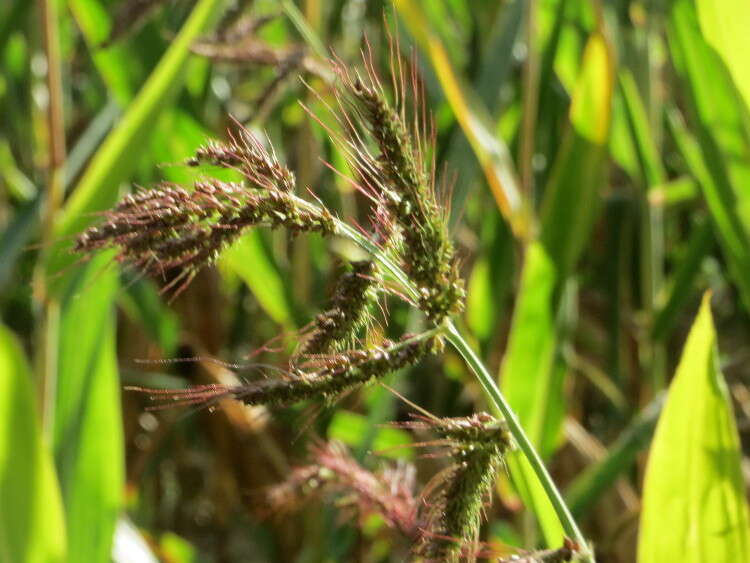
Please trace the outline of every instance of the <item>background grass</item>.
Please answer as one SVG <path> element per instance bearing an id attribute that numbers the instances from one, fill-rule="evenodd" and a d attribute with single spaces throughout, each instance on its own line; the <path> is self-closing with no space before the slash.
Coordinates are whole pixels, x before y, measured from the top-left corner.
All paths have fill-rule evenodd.
<path id="1" fill-rule="evenodd" d="M 742 0 L 575 2 L 571 0 L 387 2 L 332 0 L 229 2 L 206 0 L 158 3 L 134 25 L 126 2 L 98 0 L 5 1 L 0 6 L 0 420 L 0 498 L 3 514 L 17 514 L 25 524 L 0 516 L 0 561 L 122 561 L 401 561 L 409 548 L 375 518 L 361 522 L 329 503 L 313 502 L 280 519 L 266 513 L 261 492 L 304 461 L 307 445 L 314 436 L 342 439 L 365 466 L 378 466 L 376 451 L 415 461 L 423 483 L 442 467 L 441 460 L 418 458 L 410 444 L 420 438 L 382 423 L 407 418 L 410 408 L 380 386 L 351 395 L 329 410 L 308 405 L 272 412 L 228 403 L 210 411 L 147 411 L 143 396 L 120 392 L 123 384 L 170 387 L 258 378 L 246 356 L 280 334 L 278 348 L 252 361 L 283 363 L 300 329 L 327 303 L 331 273 L 356 252 L 345 243 L 254 230 L 170 304 L 158 292 L 163 282 L 116 269 L 106 255 L 81 265 L 69 251 L 70 239 L 133 185 L 191 180 L 197 173 L 181 164 L 206 138 L 223 138 L 232 116 L 270 139 L 299 180 L 343 217 L 364 220 L 367 203 L 320 160 L 343 166 L 343 157 L 297 102 L 321 112 L 322 104 L 297 77 L 325 92 L 327 74 L 248 61 L 230 62 L 190 54 L 194 42 L 224 28 L 231 12 L 278 17 L 233 45 L 303 48 L 314 63 L 331 50 L 356 66 L 366 36 L 382 69 L 388 68 L 387 24 L 406 56 L 416 56 L 436 123 L 437 167 L 450 184 L 450 221 L 468 288 L 467 311 L 458 321 L 498 381 L 602 561 L 740 561 L 750 558 L 746 493 L 749 419 L 750 203 L 750 65 L 747 59 L 750 10 Z M 520 457 L 499 478 L 483 536 L 502 550 L 560 544 L 561 529 L 543 494 L 525 479 Z M 453 351 L 387 381 L 412 401 L 443 417 L 487 409 L 480 387 Z M 385 334 L 400 334 L 421 321 L 395 299 Z M 229 370 L 211 358 L 239 364 Z"/>

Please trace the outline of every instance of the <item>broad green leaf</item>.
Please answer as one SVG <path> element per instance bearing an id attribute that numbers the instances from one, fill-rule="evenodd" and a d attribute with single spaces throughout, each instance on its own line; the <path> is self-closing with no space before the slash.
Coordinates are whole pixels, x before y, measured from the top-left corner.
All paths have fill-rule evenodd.
<path id="1" fill-rule="evenodd" d="M 123 502 L 124 450 L 116 351 L 114 299 L 118 285 L 116 270 L 111 264 L 111 256 L 101 255 L 80 270 L 61 306 L 59 333 L 59 355 L 53 418 L 52 436 L 55 459 L 63 495 L 68 533 L 68 548 L 71 561 L 109 561 L 115 524 Z"/>
<path id="2" fill-rule="evenodd" d="M 701 29 L 708 42 L 723 58 L 739 91 L 742 95 L 746 105 L 750 110 L 750 61 L 747 56 L 750 48 L 750 3 L 745 0 L 696 0 Z"/>
<path id="3" fill-rule="evenodd" d="M 160 113 L 175 97 L 183 83 L 185 63 L 188 57 L 191 43 L 217 14 L 220 0 L 200 0 L 151 75 L 129 107 L 122 119 L 107 137 L 93 158 L 70 199 L 66 203 L 55 229 L 56 240 L 63 240 L 80 232 L 95 219 L 92 213 L 108 208 L 116 201 L 120 183 L 126 180 L 138 162 L 138 156 L 148 145 L 147 140 Z M 46 272 L 53 277 L 75 261 L 76 257 L 65 251 L 51 253 Z M 56 278 L 53 284 L 59 293 L 63 282 Z"/>
<path id="4" fill-rule="evenodd" d="M 738 93 L 722 60 L 702 36 L 694 7 L 689 0 L 678 0 L 673 3 L 668 28 L 669 43 L 675 66 L 681 79 L 695 124 L 696 140 L 692 139 L 673 112 L 669 116 L 672 133 L 691 172 L 697 180 L 709 210 L 718 238 L 727 257 L 730 272 L 737 285 L 745 307 L 750 310 L 750 278 L 746 275 L 750 268 L 750 191 L 746 190 L 750 182 L 750 138 L 744 110 Z"/>
<path id="5" fill-rule="evenodd" d="M 500 138 L 494 135 L 486 125 L 489 121 L 487 114 L 480 101 L 459 79 L 454 70 L 449 56 L 439 37 L 433 30 L 420 4 L 412 0 L 394 0 L 395 6 L 418 45 L 427 55 L 442 87 L 443 91 L 483 170 L 489 186 L 499 208 L 510 224 L 515 234 L 522 238 L 527 237 L 530 228 L 528 210 L 519 193 L 515 172 L 508 149 Z"/>
<path id="6" fill-rule="evenodd" d="M 44 442 L 38 419 L 31 374 L 19 344 L 8 329 L 0 324 L 0 508 L 0 560 L 9 562 L 66 562 L 66 535 L 61 496 L 51 457 Z"/>
<path id="7" fill-rule="evenodd" d="M 587 47 L 578 84 L 574 93 L 570 116 L 572 126 L 548 187 L 543 214 L 542 243 L 534 242 L 528 247 L 507 350 L 501 372 L 502 388 L 533 443 L 539 447 L 548 438 L 546 427 L 549 403 L 547 395 L 552 388 L 554 355 L 556 347 L 555 314 L 559 292 L 588 238 L 593 219 L 604 160 L 612 93 L 612 73 L 610 53 L 605 41 L 600 35 L 594 33 Z"/>
<path id="8" fill-rule="evenodd" d="M 564 282 L 588 241 L 595 218 L 599 200 L 599 193 L 603 187 L 607 144 L 610 127 L 614 72 L 611 49 L 605 39 L 598 31 L 590 37 L 584 52 L 580 73 L 574 90 L 570 111 L 570 127 L 564 139 L 545 191 L 541 214 L 541 239 L 549 257 L 555 265 L 559 282 Z"/>
<path id="9" fill-rule="evenodd" d="M 251 230 L 224 252 L 221 258 L 221 262 L 237 273 L 253 292 L 259 303 L 274 321 L 282 325 L 293 325 L 292 309 L 289 302 L 284 283 L 276 267 L 263 246 L 260 233 L 256 230 Z"/>
<path id="10" fill-rule="evenodd" d="M 710 293 L 705 294 L 701 308 L 689 334 L 657 426 L 645 474 L 638 552 L 639 563 L 661 563 L 665 561 L 726 563 L 750 560 L 750 521 L 741 466 L 741 450 L 733 412 L 724 380 L 719 368 L 716 334 L 710 308 Z"/>

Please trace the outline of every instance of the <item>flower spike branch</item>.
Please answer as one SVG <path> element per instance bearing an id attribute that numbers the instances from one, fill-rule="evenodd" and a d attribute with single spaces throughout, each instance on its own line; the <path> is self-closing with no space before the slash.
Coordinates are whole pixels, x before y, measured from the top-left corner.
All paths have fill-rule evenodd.
<path id="1" fill-rule="evenodd" d="M 182 291 L 199 269 L 213 263 L 222 251 L 252 227 L 284 228 L 294 234 L 312 232 L 349 238 L 370 254 L 370 259 L 354 263 L 339 279 L 328 309 L 317 316 L 284 375 L 237 386 L 210 385 L 183 390 L 141 390 L 165 405 L 207 404 L 228 397 L 249 404 L 283 406 L 310 400 L 330 401 L 441 351 L 446 341 L 453 345 L 482 384 L 497 418 L 483 413 L 462 419 L 426 419 L 405 424 L 412 429 L 428 428 L 447 449 L 453 463 L 428 498 L 429 510 L 415 510 L 400 492 L 399 500 L 382 492 L 384 480 L 354 472 L 351 480 L 338 483 L 339 488 L 353 488 L 360 491 L 362 505 L 393 513 L 386 519 L 413 539 L 416 553 L 429 559 L 456 561 L 477 557 L 483 509 L 507 451 L 513 446 L 522 451 L 550 500 L 572 545 L 553 551 L 547 560 L 568 555 L 582 561 L 593 561 L 593 555 L 542 462 L 492 378 L 450 319 L 464 308 L 464 287 L 447 227 L 445 208 L 437 198 L 434 168 L 434 128 L 426 115 L 423 87 L 413 65 L 407 70 L 397 53 L 392 53 L 393 105 L 389 102 L 370 57 L 365 57 L 364 77 L 336 60 L 332 63 L 337 80 L 333 93 L 336 101 L 329 109 L 337 124 L 336 130 L 314 116 L 346 156 L 355 176 L 348 180 L 372 202 L 370 235 L 343 222 L 319 202 L 310 202 L 296 195 L 295 176 L 273 153 L 241 126 L 223 143 L 213 141 L 203 145 L 187 163 L 192 166 L 216 166 L 236 171 L 242 180 L 233 184 L 208 178 L 194 183 L 191 190 L 168 183 L 127 196 L 115 207 L 103 214 L 103 223 L 80 234 L 74 249 L 87 255 L 104 248 L 117 248 L 117 260 L 153 275 L 177 274 L 165 289 L 180 283 L 175 293 Z M 427 326 L 424 332 L 369 344 L 374 338 L 366 338 L 378 292 L 391 290 L 394 282 L 401 293 L 424 313 Z M 334 471 L 332 463 L 353 468 L 354 460 L 325 447 L 313 452 L 324 472 L 309 468 L 294 475 L 296 486 Z"/>

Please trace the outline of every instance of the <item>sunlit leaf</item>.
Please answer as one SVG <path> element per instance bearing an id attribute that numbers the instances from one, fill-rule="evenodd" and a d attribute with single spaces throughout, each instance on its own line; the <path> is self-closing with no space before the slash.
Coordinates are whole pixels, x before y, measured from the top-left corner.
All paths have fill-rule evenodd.
<path id="1" fill-rule="evenodd" d="M 501 389 L 516 413 L 530 440 L 538 447 L 542 442 L 545 430 L 545 416 L 550 401 L 562 401 L 562 396 L 550 397 L 552 370 L 556 343 L 554 309 L 552 304 L 557 278 L 555 267 L 540 243 L 532 243 L 527 249 L 520 286 L 520 291 L 517 297 L 509 340 L 501 371 Z"/>
<path id="2" fill-rule="evenodd" d="M 744 0 L 696 0 L 699 18 L 702 31 L 711 46 L 715 48 L 724 60 L 733 78 L 735 84 L 742 95 L 746 104 L 750 109 L 750 61 L 746 55 L 750 50 L 750 3 Z"/>
<path id="3" fill-rule="evenodd" d="M 552 301 L 557 279 L 555 268 L 541 244 L 534 242 L 527 249 L 518 297 L 516 302 L 508 345 L 501 369 L 501 388 L 534 446 L 538 448 L 559 428 L 560 419 L 554 420 L 549 416 L 552 402 L 563 402 L 562 394 L 552 392 L 560 387 L 552 385 L 551 379 L 556 372 L 553 368 L 556 341 L 555 324 Z M 555 545 L 561 540 L 562 530 L 555 514 L 539 485 L 533 477 L 530 466 L 522 456 L 515 456 L 508 461 L 514 483 L 526 504 L 532 507 L 542 529 L 548 545 Z"/>
<path id="4" fill-rule="evenodd" d="M 741 450 L 733 412 L 724 380 L 719 368 L 716 335 L 710 308 L 710 293 L 707 293 L 688 337 L 662 413 L 659 419 L 645 474 L 638 554 L 640 563 L 672 561 L 691 562 L 729 562 L 750 560 L 750 523 L 741 466 Z"/>
<path id="5" fill-rule="evenodd" d="M 570 127 L 564 139 L 545 191 L 541 214 L 542 231 L 541 239 L 549 256 L 556 265 L 559 282 L 565 280 L 589 239 L 599 201 L 605 167 L 606 148 L 610 127 L 614 77 L 612 54 L 605 38 L 598 32 L 591 36 L 584 52 L 581 70 L 573 95 L 570 111 Z"/>
<path id="6" fill-rule="evenodd" d="M 66 562 L 66 537 L 61 496 L 51 457 L 43 440 L 35 402 L 31 374 L 20 346 L 8 329 L 0 324 L 0 508 L 0 560 L 9 562 Z"/>
<path id="7" fill-rule="evenodd" d="M 695 140 L 672 110 L 669 116 L 672 133 L 691 173 L 695 176 L 705 200 L 721 245 L 727 257 L 730 272 L 739 290 L 745 307 L 750 309 L 750 278 L 746 275 L 750 268 L 750 192 L 746 188 L 750 183 L 750 146 L 746 116 L 738 93 L 722 60 L 702 36 L 694 5 L 688 0 L 680 0 L 673 3 L 668 29 L 669 44 L 676 68 L 684 86 L 695 123 Z"/>

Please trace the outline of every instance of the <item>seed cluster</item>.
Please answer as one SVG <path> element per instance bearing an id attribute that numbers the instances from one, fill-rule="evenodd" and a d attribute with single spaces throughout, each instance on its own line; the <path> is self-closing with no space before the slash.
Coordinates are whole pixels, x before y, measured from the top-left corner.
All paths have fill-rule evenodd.
<path id="1" fill-rule="evenodd" d="M 403 336 L 399 342 L 385 341 L 379 346 L 312 357 L 301 366 L 292 368 L 285 377 L 258 380 L 247 384 L 230 386 L 217 384 L 195 386 L 185 389 L 149 389 L 129 386 L 130 390 L 149 393 L 152 400 L 162 401 L 153 409 L 159 409 L 171 406 L 202 405 L 211 404 L 221 399 L 232 398 L 251 405 L 288 406 L 302 401 L 320 399 L 332 401 L 346 392 L 372 383 L 395 371 L 415 364 L 436 349 L 437 337 L 428 334 Z"/>
<path id="2" fill-rule="evenodd" d="M 290 193 L 294 182 L 294 175 L 280 164 L 257 143 L 247 142 L 224 145 L 211 143 L 199 149 L 192 161 L 212 163 L 241 170 L 247 181 L 240 183 L 224 182 L 212 179 L 195 182 L 191 192 L 178 185 L 165 183 L 153 189 L 126 196 L 111 210 L 104 213 L 104 222 L 84 231 L 77 239 L 73 250 L 89 254 L 98 249 L 114 247 L 118 249 L 117 260 L 151 274 L 162 274 L 174 268 L 182 270 L 173 283 L 183 280 L 182 289 L 201 267 L 213 263 L 223 249 L 236 240 L 250 227 L 262 224 L 272 227 L 284 227 L 294 234 L 305 231 L 332 234 L 335 229 L 333 217 L 326 208 L 302 208 Z"/>
<path id="3" fill-rule="evenodd" d="M 469 417 L 436 419 L 429 422 L 431 429 L 447 442 L 454 464 L 444 477 L 443 485 L 431 500 L 431 507 L 427 517 L 429 533 L 425 534 L 418 550 L 424 556 L 441 560 L 454 558 L 466 549 L 466 542 L 477 543 L 481 520 L 482 508 L 489 497 L 504 455 L 510 444 L 510 436 L 505 424 L 486 413 L 479 413 Z"/>
<path id="4" fill-rule="evenodd" d="M 354 348 L 357 334 L 367 323 L 369 319 L 369 307 L 374 301 L 376 297 L 376 281 L 373 277 L 375 266 L 374 262 L 367 260 L 351 263 L 352 270 L 345 273 L 339 278 L 330 308 L 317 316 L 315 320 L 315 329 L 302 350 L 303 355 L 320 354 Z"/>
<path id="5" fill-rule="evenodd" d="M 295 176 L 291 170 L 279 163 L 274 153 L 266 150 L 257 138 L 244 128 L 238 128 L 227 143 L 222 143 L 211 141 L 200 147 L 192 158 L 188 159 L 187 164 L 191 166 L 198 166 L 202 164 L 208 164 L 236 170 L 242 174 L 250 184 L 272 191 L 293 192 L 295 185 Z"/>
<path id="6" fill-rule="evenodd" d="M 334 492 L 351 499 L 365 513 L 376 511 L 413 543 L 415 555 L 429 561 L 448 561 L 475 558 L 482 548 L 478 538 L 483 506 L 489 497 L 503 457 L 510 444 L 510 437 L 505 424 L 484 412 L 467 417 L 455 418 L 423 418 L 398 425 L 407 428 L 428 430 L 440 438 L 433 445 L 446 447 L 454 463 L 440 477 L 439 483 L 429 483 L 419 497 L 414 496 L 413 472 L 399 467 L 396 474 L 401 476 L 397 482 L 385 477 L 394 473 L 372 473 L 362 467 L 348 455 L 340 444 L 333 443 L 312 449 L 313 463 L 296 469 L 285 482 L 272 488 L 268 496 L 276 510 L 284 510 L 302 497 L 315 495 L 321 492 Z M 539 561 L 567 561 L 558 557 L 570 557 L 571 548 L 565 547 L 561 550 L 535 553 Z M 403 486 L 404 475 L 409 476 L 408 486 Z"/>
<path id="7" fill-rule="evenodd" d="M 410 365 L 441 349 L 443 320 L 463 310 L 464 289 L 444 215 L 435 193 L 434 167 L 425 163 L 429 149 L 424 117 L 408 126 L 403 112 L 406 96 L 399 61 L 395 105 L 389 103 L 370 63 L 366 62 L 368 81 L 338 65 L 339 85 L 335 91 L 344 137 L 329 131 L 349 160 L 359 179 L 358 188 L 373 201 L 373 241 L 391 258 L 398 260 L 418 293 L 417 304 L 433 326 L 426 332 L 373 346 L 359 344 L 359 334 L 371 319 L 371 307 L 384 284 L 372 260 L 356 262 L 339 278 L 329 309 L 315 317 L 311 331 L 284 376 L 235 386 L 209 385 L 180 390 L 144 390 L 169 405 L 206 405 L 227 397 L 252 405 L 287 406 L 301 401 L 321 399 L 329 401 Z M 195 182 L 192 190 L 168 183 L 125 197 L 105 215 L 102 223 L 80 234 L 74 250 L 90 254 L 102 248 L 117 248 L 117 259 L 154 275 L 177 269 L 181 271 L 168 287 L 181 280 L 180 292 L 200 268 L 215 261 L 220 252 L 252 226 L 284 227 L 294 234 L 304 232 L 337 233 L 336 221 L 326 207 L 308 204 L 295 196 L 295 175 L 246 130 L 240 127 L 226 143 L 210 142 L 199 148 L 187 164 L 191 166 L 216 166 L 236 171 L 242 179 L 237 184 L 214 179 Z M 511 440 L 505 424 L 484 413 L 462 418 L 425 418 L 402 425 L 411 428 L 424 428 L 436 433 L 454 462 L 421 508 L 409 491 L 389 492 L 386 485 L 394 482 L 371 475 L 338 450 L 323 447 L 314 453 L 318 463 L 295 473 L 289 486 L 298 488 L 326 480 L 358 494 L 361 506 L 373 507 L 416 543 L 416 554 L 431 560 L 455 560 L 476 549 L 483 507 Z M 416 107 L 425 101 L 413 77 Z"/>
<path id="8" fill-rule="evenodd" d="M 368 177 L 368 183 L 379 185 L 376 195 L 387 218 L 398 230 L 398 252 L 405 270 L 419 291 L 419 306 L 437 325 L 447 316 L 459 313 L 462 309 L 465 291 L 458 270 L 453 246 L 447 232 L 446 222 L 436 199 L 433 173 L 429 172 L 424 158 L 428 148 L 421 146 L 421 136 L 426 136 L 425 132 L 420 133 L 418 123 L 411 128 L 406 126 L 403 116 L 390 105 L 374 72 L 369 70 L 369 85 L 358 75 L 353 76 L 343 67 L 336 67 L 344 92 L 340 94 L 340 108 L 346 115 L 345 124 L 364 123 L 378 153 L 373 156 L 354 126 L 349 127 L 349 144 L 357 147 L 357 168 Z"/>
<path id="9" fill-rule="evenodd" d="M 263 380 L 251 385 L 243 386 L 233 393 L 236 398 L 249 405 L 265 404 L 270 405 L 288 405 L 305 400 L 320 398 L 327 400 L 332 400 L 349 390 L 363 386 L 402 368 L 415 364 L 434 348 L 434 338 L 427 338 L 406 336 L 398 344 L 387 341 L 380 346 L 361 350 L 352 350 L 328 356 L 317 358 L 315 369 L 311 370 L 296 369 L 288 378 Z"/>

